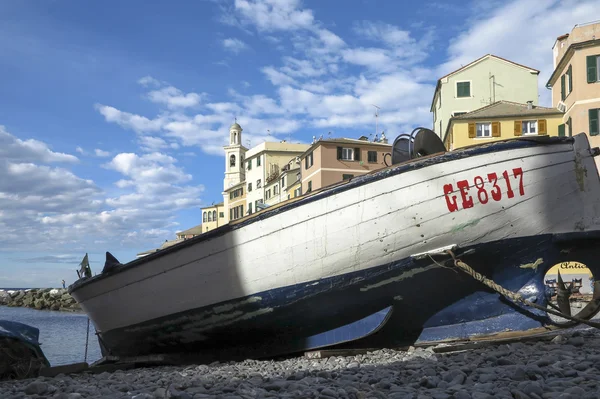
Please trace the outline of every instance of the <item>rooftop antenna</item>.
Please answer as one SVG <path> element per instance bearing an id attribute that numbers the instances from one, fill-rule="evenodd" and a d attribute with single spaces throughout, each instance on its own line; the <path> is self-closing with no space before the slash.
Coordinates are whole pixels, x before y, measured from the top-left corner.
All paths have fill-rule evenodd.
<path id="1" fill-rule="evenodd" d="M 375 115 L 376 123 L 376 127 L 375 134 L 377 134 L 378 128 L 378 118 L 379 110 L 382 109 L 378 106 L 373 104 L 370 104 L 376 108 Z"/>

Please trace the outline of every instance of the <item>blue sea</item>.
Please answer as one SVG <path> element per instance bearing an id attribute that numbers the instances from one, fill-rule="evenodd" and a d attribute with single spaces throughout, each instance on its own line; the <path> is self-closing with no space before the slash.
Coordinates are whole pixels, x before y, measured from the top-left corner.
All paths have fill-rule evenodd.
<path id="1" fill-rule="evenodd" d="M 40 329 L 39 341 L 41 348 L 51 365 L 55 366 L 79 362 L 83 362 L 85 358 L 86 336 L 86 330 L 88 323 L 87 315 L 83 313 L 75 313 L 0 306 L 0 319 L 21 322 Z M 89 340 L 87 354 L 87 362 L 91 364 L 102 357 L 93 324 L 90 320 L 89 329 Z"/>

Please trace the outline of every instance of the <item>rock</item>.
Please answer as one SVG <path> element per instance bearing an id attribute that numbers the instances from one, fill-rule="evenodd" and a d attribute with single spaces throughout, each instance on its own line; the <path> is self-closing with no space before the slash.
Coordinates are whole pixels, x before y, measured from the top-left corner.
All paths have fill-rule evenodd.
<path id="1" fill-rule="evenodd" d="M 29 395 L 35 395 L 33 394 L 41 395 L 45 393 L 48 389 L 48 384 L 44 382 L 38 381 L 34 381 L 29 384 L 25 387 L 24 392 Z"/>
<path id="2" fill-rule="evenodd" d="M 583 337 L 581 336 L 575 336 L 573 337 L 572 337 L 567 340 L 567 344 L 572 345 L 577 347 L 582 346 L 585 344 L 585 341 Z"/>
<path id="3" fill-rule="evenodd" d="M 567 340 L 564 336 L 560 335 L 557 335 L 556 337 L 552 339 L 551 343 L 561 344 L 567 341 Z"/>

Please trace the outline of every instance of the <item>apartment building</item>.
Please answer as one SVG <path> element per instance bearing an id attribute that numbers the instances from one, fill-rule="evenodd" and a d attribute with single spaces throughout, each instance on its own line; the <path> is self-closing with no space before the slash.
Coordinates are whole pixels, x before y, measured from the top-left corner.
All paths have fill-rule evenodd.
<path id="1" fill-rule="evenodd" d="M 378 141 L 369 141 L 367 137 L 363 136 L 358 139 L 341 138 L 335 139 L 323 139 L 315 141 L 300 157 L 301 165 L 301 193 L 305 194 L 317 189 L 385 167 L 384 159 L 388 153 L 388 164 L 391 163 L 391 146 L 385 137 Z"/>
<path id="2" fill-rule="evenodd" d="M 531 101 L 533 105 L 538 105 L 538 76 L 540 71 L 502 58 L 491 54 L 488 54 L 438 79 L 430 109 L 433 114 L 433 129 L 442 139 L 452 118 L 475 110 L 502 100 L 523 103 Z"/>
<path id="3" fill-rule="evenodd" d="M 575 25 L 571 32 L 560 36 L 556 40 L 553 47 L 554 70 L 545 87 L 552 90 L 552 102 L 553 106 L 564 112 L 561 129 L 569 136 L 583 132 L 588 133 L 591 146 L 600 146 L 600 21 Z"/>
<path id="4" fill-rule="evenodd" d="M 445 147 L 449 150 L 476 144 L 522 136 L 533 136 L 542 135 L 557 136 L 564 135 L 564 131 L 560 130 L 559 126 L 562 122 L 563 113 L 555 108 L 551 108 L 536 106 L 531 103 L 523 104 L 505 101 L 500 101 L 493 104 L 468 113 L 457 116 L 451 118 L 443 139 Z"/>
<path id="5" fill-rule="evenodd" d="M 206 232 L 212 230 L 225 224 L 227 219 L 225 216 L 225 207 L 223 202 L 203 208 L 202 209 L 202 232 Z"/>

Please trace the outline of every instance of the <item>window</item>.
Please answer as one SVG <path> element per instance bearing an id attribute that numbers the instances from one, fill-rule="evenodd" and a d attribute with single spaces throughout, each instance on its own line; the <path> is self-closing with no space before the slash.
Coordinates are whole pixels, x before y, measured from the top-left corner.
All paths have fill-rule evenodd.
<path id="1" fill-rule="evenodd" d="M 207 222 L 207 212 L 204 212 L 203 215 L 203 222 Z"/>
<path id="2" fill-rule="evenodd" d="M 224 218 L 224 212 L 219 212 L 219 218 Z"/>
<path id="3" fill-rule="evenodd" d="M 376 163 L 377 161 L 377 151 L 368 151 L 368 162 L 371 163 Z"/>
<path id="4" fill-rule="evenodd" d="M 589 83 L 600 82 L 600 55 L 592 55 L 586 57 L 587 81 Z"/>
<path id="5" fill-rule="evenodd" d="M 232 154 L 230 157 L 230 167 L 235 167 L 236 162 L 236 158 L 235 155 Z"/>
<path id="6" fill-rule="evenodd" d="M 207 221 L 210 222 L 212 221 L 212 212 L 209 211 L 208 213 L 208 217 Z"/>
<path id="7" fill-rule="evenodd" d="M 313 152 L 312 152 L 306 156 L 305 159 L 305 169 L 309 169 L 313 164 Z"/>
<path id="8" fill-rule="evenodd" d="M 343 180 L 348 180 L 354 177 L 354 175 L 352 174 L 343 174 L 342 177 Z"/>
<path id="9" fill-rule="evenodd" d="M 465 81 L 461 82 L 457 82 L 456 85 L 456 97 L 459 98 L 471 97 L 470 86 L 470 81 Z"/>
<path id="10" fill-rule="evenodd" d="M 262 204 L 263 202 L 263 200 L 261 199 L 255 201 L 255 209 L 257 213 L 260 209 L 258 205 L 258 204 Z"/>
<path id="11" fill-rule="evenodd" d="M 252 190 L 252 183 L 248 183 L 247 188 L 247 192 L 251 192 Z"/>
<path id="12" fill-rule="evenodd" d="M 307 189 L 307 193 L 311 192 L 312 190 L 312 181 L 309 181 L 307 185 L 308 186 Z"/>
<path id="13" fill-rule="evenodd" d="M 568 127 L 568 133 L 569 137 L 572 137 L 572 119 L 570 116 L 566 124 Z"/>
<path id="14" fill-rule="evenodd" d="M 289 193 L 287 196 L 288 201 L 289 200 L 291 196 Z"/>
<path id="15" fill-rule="evenodd" d="M 476 137 L 491 137 L 491 123 L 487 122 L 489 123 L 477 123 L 476 126 Z"/>
<path id="16" fill-rule="evenodd" d="M 252 203 L 250 203 L 252 202 L 248 203 L 248 214 L 252 214 L 253 213 L 252 208 Z"/>
<path id="17" fill-rule="evenodd" d="M 561 100 L 565 100 L 568 95 L 572 92 L 573 85 L 572 78 L 572 67 L 570 64 L 566 72 L 562 75 L 561 76 Z"/>
<path id="18" fill-rule="evenodd" d="M 300 187 L 294 190 L 294 197 L 297 197 L 301 195 L 301 187 Z"/>
<path id="19" fill-rule="evenodd" d="M 213 211 L 213 221 L 217 221 L 217 212 L 215 211 Z"/>
<path id="20" fill-rule="evenodd" d="M 270 189 L 266 191 L 265 194 L 265 200 L 268 200 L 271 196 L 271 191 Z"/>
<path id="21" fill-rule="evenodd" d="M 273 190 L 273 194 L 276 195 L 279 193 L 279 189 L 278 191 L 279 186 L 278 185 L 274 185 Z"/>
<path id="22" fill-rule="evenodd" d="M 258 156 L 256 160 L 257 162 L 257 166 L 261 166 L 261 156 Z"/>
<path id="23" fill-rule="evenodd" d="M 537 120 L 530 120 L 528 121 L 522 121 L 522 133 L 523 135 L 530 134 L 537 134 Z"/>
<path id="24" fill-rule="evenodd" d="M 257 190 L 259 188 L 261 188 L 261 179 L 257 180 L 256 185 Z"/>
<path id="25" fill-rule="evenodd" d="M 251 170 L 252 168 L 252 162 L 251 160 L 247 162 L 247 170 Z"/>
<path id="26" fill-rule="evenodd" d="M 360 161 L 360 148 L 349 148 L 337 147 L 337 160 L 354 161 Z"/>
<path id="27" fill-rule="evenodd" d="M 285 177 L 284 175 L 281 179 L 281 183 L 280 184 L 283 189 L 285 185 Z"/>
<path id="28" fill-rule="evenodd" d="M 600 109 L 589 109 L 588 114 L 589 112 L 589 133 L 591 136 L 595 136 L 600 134 Z"/>

